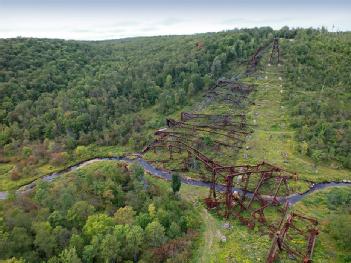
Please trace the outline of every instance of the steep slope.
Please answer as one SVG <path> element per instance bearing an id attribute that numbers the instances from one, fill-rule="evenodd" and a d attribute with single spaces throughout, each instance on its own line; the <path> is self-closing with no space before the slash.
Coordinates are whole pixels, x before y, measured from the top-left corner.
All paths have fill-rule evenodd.
<path id="1" fill-rule="evenodd" d="M 14 188 L 48 172 L 54 171 L 76 161 L 88 158 L 100 153 L 107 155 L 111 152 L 119 150 L 128 151 L 140 150 L 150 141 L 152 131 L 164 124 L 164 117 L 194 103 L 204 90 L 208 89 L 218 77 L 227 70 L 229 63 L 239 63 L 246 60 L 259 44 L 269 38 L 272 33 L 270 27 L 261 29 L 241 30 L 190 36 L 178 36 L 156 37 L 97 42 L 86 42 L 40 39 L 27 39 L 21 38 L 0 40 L 0 147 L 0 160 L 11 164 L 1 165 L 0 189 L 9 189 Z"/>
<path id="2" fill-rule="evenodd" d="M 293 108 L 303 100 L 293 88 L 292 80 L 288 80 L 290 60 L 294 60 L 295 41 L 281 39 L 282 51 L 282 65 L 268 64 L 269 50 L 265 52 L 256 72 L 247 76 L 243 74 L 238 75 L 246 66 L 230 62 L 224 74 L 227 78 L 220 78 L 216 85 L 205 91 L 205 98 L 200 98 L 202 92 L 194 94 L 192 103 L 167 113 L 160 112 L 159 102 L 139 114 L 144 117 L 150 116 L 162 119 L 167 115 L 168 130 L 174 132 L 182 132 L 181 139 L 186 140 L 195 148 L 212 160 L 226 164 L 255 164 L 263 160 L 274 163 L 291 171 L 297 171 L 300 179 L 312 181 L 350 180 L 351 175 L 349 170 L 340 168 L 335 164 L 344 163 L 344 153 L 339 151 L 339 157 L 333 158 L 327 155 L 320 159 L 314 158 L 313 150 L 316 145 L 312 144 L 306 148 L 307 152 L 302 151 L 300 140 L 301 131 L 296 124 L 301 119 L 308 120 L 306 112 L 298 118 Z M 207 196 L 204 191 L 192 186 L 188 186 L 180 192 L 182 197 L 192 201 L 195 208 L 199 208 L 205 222 L 203 235 L 195 262 L 262 262 L 266 257 L 270 244 L 270 240 L 267 235 L 263 235 L 259 226 L 250 231 L 236 219 L 231 217 L 225 222 L 222 217 L 203 210 L 197 199 Z M 347 224 L 350 218 L 347 210 L 350 203 L 350 189 L 337 188 L 316 193 L 295 205 L 292 209 L 301 211 L 305 214 L 313 216 L 320 220 L 321 238 L 317 240 L 313 259 L 317 262 L 344 262 L 349 260 L 348 232 L 349 228 Z M 181 162 L 189 153 L 167 149 L 154 152 L 150 151 L 144 156 L 159 166 L 178 171 L 187 168 L 187 175 L 204 180 L 209 180 L 208 172 L 194 159 L 189 158 L 188 163 Z M 232 138 L 226 136 L 234 130 L 226 130 L 236 114 L 247 112 L 247 126 L 253 133 L 248 135 L 237 147 L 224 147 L 223 143 L 232 144 Z M 347 116 L 350 110 L 342 106 L 335 112 L 337 123 L 330 130 L 336 129 L 343 134 L 348 128 Z M 212 116 L 205 122 L 191 119 L 192 114 L 208 114 Z M 316 34 L 319 38 L 336 37 L 319 31 L 305 31 L 309 34 Z M 295 262 L 292 255 L 282 254 L 280 258 L 281 262 Z M 160 121 L 159 125 L 149 126 L 144 131 L 141 127 L 139 132 L 151 134 L 152 129 L 162 127 Z M 215 133 L 213 124 L 222 125 L 226 135 Z M 318 151 L 327 151 L 332 144 L 326 139 Z M 337 92 L 347 95 L 347 89 L 339 89 L 333 81 L 328 89 L 336 88 Z M 243 98 L 241 92 L 248 87 L 254 87 L 251 93 Z M 298 36 L 297 41 L 313 42 L 317 39 Z M 294 184 L 295 189 L 305 190 L 306 186 L 297 181 Z M 277 213 L 273 210 L 268 210 L 266 216 L 275 218 Z M 11 164 L 2 165 L 4 171 L 8 174 Z M 343 74 L 340 78 L 341 86 L 346 87 Z M 342 144 L 347 143 L 348 137 L 341 137 Z M 236 84 L 239 77 L 241 82 L 239 92 Z M 319 163 L 323 158 L 334 162 Z M 191 114 L 179 115 L 182 109 Z M 349 98 L 346 96 L 339 99 L 344 103 Z M 329 133 L 323 132 L 319 139 L 323 141 L 324 136 Z M 299 240 L 292 240 L 297 245 L 301 245 Z M 332 107 L 327 100 L 325 108 Z M 307 89 L 310 85 L 302 86 L 301 89 Z M 301 67 L 305 69 L 302 65 L 294 64 L 295 67 Z M 288 102 L 288 98 L 293 98 L 293 103 Z M 320 54 L 308 53 L 313 57 Z M 304 154 L 311 154 L 312 160 Z M 302 29 L 297 35 L 305 33 Z M 326 123 L 325 119 L 321 118 L 321 122 Z M 292 78 L 295 82 L 300 78 Z M 314 83 L 312 77 L 309 84 Z M 159 130 L 158 134 L 162 134 L 163 130 Z M 334 63 L 344 57 L 339 57 Z M 183 122 L 176 122 L 180 118 Z M 192 141 L 187 137 L 194 137 Z M 106 197 L 111 196 L 106 192 Z M 77 148 L 78 152 L 83 148 Z M 186 128 L 190 124 L 190 129 Z"/>
<path id="3" fill-rule="evenodd" d="M 135 122 L 121 117 L 129 113 L 136 112 L 156 104 L 161 114 L 171 113 L 176 109 L 185 105 L 190 97 L 200 90 L 209 86 L 213 80 L 225 70 L 227 62 L 233 60 L 242 61 L 272 32 L 263 29 L 192 36 L 179 36 L 144 38 L 106 42 L 80 42 L 38 39 L 9 39 L 0 41 L 1 66 L 0 85 L 2 110 L 0 117 L 2 128 L 5 132 L 0 141 L 2 146 L 10 142 L 10 137 L 18 142 L 48 139 L 71 138 L 75 143 L 84 144 L 97 141 L 102 144 L 113 144 L 127 142 L 131 131 L 139 131 Z M 140 120 L 139 127 L 146 120 Z M 122 121 L 125 129 L 119 126 Z"/>
<path id="4" fill-rule="evenodd" d="M 199 140 L 191 144 L 211 159 L 207 160 L 199 154 L 199 158 L 209 163 L 213 160 L 223 162 L 233 163 L 235 157 L 239 156 L 236 164 L 255 164 L 263 160 L 276 164 L 289 170 L 298 172 L 300 180 L 294 184 L 294 191 L 304 191 L 307 186 L 303 180 L 318 182 L 351 180 L 351 174 L 349 170 L 327 164 L 318 163 L 317 170 L 316 165 L 310 158 L 300 153 L 296 140 L 300 133 L 291 123 L 291 105 L 287 105 L 285 98 L 289 96 L 294 96 L 294 91 L 285 80 L 286 68 L 291 58 L 284 57 L 289 53 L 283 48 L 294 48 L 288 45 L 294 45 L 293 41 L 281 39 L 283 54 L 282 64 L 272 64 L 268 63 L 269 52 L 265 54 L 259 66 L 259 71 L 254 75 L 240 79 L 241 82 L 255 87 L 255 91 L 247 98 L 255 103 L 251 106 L 247 105 L 242 110 L 248 113 L 250 123 L 254 124 L 252 128 L 254 134 L 247 136 L 247 141 L 238 154 L 238 150 L 231 149 L 232 152 L 224 151 L 212 146 L 216 144 L 214 140 L 209 144 L 201 143 L 201 135 L 196 135 Z M 304 208 L 300 210 L 302 206 L 299 202 L 294 210 L 299 210 L 308 215 L 317 216 L 321 220 L 322 240 L 317 242 L 314 259 L 318 262 L 333 262 L 334 248 L 338 247 L 337 257 L 339 263 L 348 258 L 349 246 L 345 247 L 346 238 L 342 235 L 336 233 L 336 225 L 343 226 L 349 219 L 348 215 L 339 219 L 331 234 L 327 225 L 331 217 L 327 214 L 333 209 L 338 211 L 348 204 L 349 193 L 348 189 L 340 195 L 335 194 L 337 201 L 330 200 L 326 201 L 329 210 L 324 208 L 325 203 L 320 203 L 313 197 L 303 200 Z M 270 241 L 266 239 L 260 239 L 252 232 L 246 236 L 245 229 L 240 229 L 235 220 L 228 219 L 235 226 L 235 230 L 225 230 L 219 227 L 220 223 L 216 223 L 217 227 L 209 228 L 207 233 L 217 231 L 225 235 L 226 239 L 225 244 L 204 243 L 213 250 L 211 260 L 219 260 L 223 262 L 230 260 L 254 262 L 263 260 Z M 189 162 L 184 170 L 184 162 L 188 153 L 179 151 L 175 147 L 174 151 L 167 149 L 147 153 L 146 157 L 156 162 L 159 166 L 174 170 L 182 169 L 182 174 L 198 177 L 208 181 L 211 175 L 207 170 L 191 163 L 189 168 Z M 205 100 L 193 109 L 192 113 L 210 114 L 211 118 L 217 118 L 219 113 L 234 117 L 236 107 L 226 108 L 226 102 L 221 98 L 216 106 L 211 108 L 212 100 Z M 165 140 L 167 131 L 172 133 L 175 127 L 178 132 L 186 123 L 180 123 L 168 125 L 167 130 L 161 130 L 156 133 L 158 142 L 157 147 L 163 147 L 159 142 Z M 293 256 L 281 255 L 282 262 L 289 262 L 293 260 Z M 179 117 L 185 122 L 194 116 L 187 114 Z M 259 240 L 260 245 L 253 252 L 251 248 Z M 191 135 L 185 137 L 193 136 L 197 133 L 194 125 Z M 297 239 L 292 241 L 301 246 L 302 240 Z M 168 145 L 176 146 L 172 140 L 168 140 Z M 227 93 L 223 98 L 229 99 L 231 94 Z M 201 127 L 210 127 L 202 121 Z M 250 244 L 250 248 L 246 248 L 246 242 Z M 350 110 L 346 109 L 344 114 L 348 114 Z M 319 195 L 325 197 L 326 191 Z M 276 212 L 268 212 L 270 216 Z M 211 135 L 212 140 L 216 136 Z M 241 230 L 236 232 L 237 227 Z M 182 137 L 183 141 L 188 139 Z M 236 239 L 241 236 L 240 241 Z M 339 238 L 343 240 L 340 244 Z M 323 216 L 320 211 L 324 211 Z M 208 251 L 203 253 L 208 255 Z"/>
<path id="5" fill-rule="evenodd" d="M 286 59 L 284 75 L 284 80 L 286 91 L 283 95 L 284 104 L 289 108 L 291 126 L 297 131 L 295 138 L 298 140 L 297 149 L 301 154 L 306 154 L 317 164 L 324 163 L 336 168 L 340 167 L 351 168 L 351 111 L 350 107 L 351 103 L 351 33 L 336 34 L 325 32 L 302 30 L 296 36 L 295 41 L 287 43 L 285 54 Z"/>
<path id="6" fill-rule="evenodd" d="M 281 49 L 283 53 L 280 65 L 270 64 L 268 55 L 263 58 L 262 65 L 258 78 L 249 80 L 249 83 L 253 84 L 257 87 L 255 92 L 251 95 L 255 103 L 248 112 L 249 119 L 257 125 L 253 128 L 254 132 L 247 139 L 246 143 L 240 152 L 237 163 L 247 163 L 254 164 L 262 160 L 274 163 L 291 171 L 297 172 L 300 178 L 310 180 L 315 182 L 351 180 L 351 173 L 348 169 L 344 169 L 337 163 L 327 162 L 320 160 L 316 164 L 315 160 L 306 154 L 306 151 L 312 151 L 312 146 L 303 150 L 300 140 L 301 136 L 301 131 L 295 127 L 296 117 L 292 116 L 297 102 L 292 103 L 288 99 L 297 97 L 303 103 L 308 101 L 314 104 L 315 100 L 314 97 L 305 96 L 299 97 L 301 86 L 286 79 L 287 75 L 287 71 L 290 67 L 291 55 L 289 51 L 296 45 L 295 41 L 281 39 Z M 318 120 L 327 125 L 326 120 L 316 118 L 305 113 L 302 117 L 310 121 Z M 348 97 L 347 93 L 341 90 L 337 92 L 344 94 L 345 101 Z M 340 139 L 345 141 L 349 139 L 346 133 Z M 344 114 L 350 114 L 350 109 L 343 108 Z M 347 118 L 342 118 L 339 123 L 348 123 Z M 336 107 L 343 107 L 340 100 L 341 105 L 336 104 Z M 301 73 L 301 78 L 307 75 Z M 341 132 L 346 132 L 346 130 L 338 130 Z M 333 156 L 328 159 L 335 160 Z"/>

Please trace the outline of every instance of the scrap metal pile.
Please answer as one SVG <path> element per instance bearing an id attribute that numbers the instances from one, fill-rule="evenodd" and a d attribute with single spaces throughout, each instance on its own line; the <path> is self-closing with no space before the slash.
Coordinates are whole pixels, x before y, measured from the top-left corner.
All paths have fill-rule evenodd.
<path id="1" fill-rule="evenodd" d="M 277 232 L 275 234 L 273 238 L 272 245 L 267 258 L 267 263 L 272 263 L 276 258 L 279 251 L 285 251 L 291 256 L 297 259 L 301 262 L 307 263 L 312 262 L 312 257 L 315 244 L 316 238 L 319 232 L 317 228 L 318 223 L 315 219 L 304 216 L 297 213 L 292 213 L 285 217 L 284 216 L 284 221 L 282 221 Z M 300 238 L 300 242 L 296 242 L 292 243 L 291 240 L 296 240 L 296 235 Z"/>
<path id="2" fill-rule="evenodd" d="M 235 147 L 240 148 L 243 141 L 243 137 L 249 133 L 245 115 L 239 114 L 234 116 L 202 114 L 182 112 L 180 120 L 167 119 L 167 128 L 161 129 L 155 132 L 156 140 L 144 149 L 143 153 L 153 150 L 162 149 L 168 151 L 169 161 L 181 157 L 183 165 L 182 170 L 186 171 L 190 169 L 194 159 L 202 164 L 207 171 L 208 176 L 206 181 L 209 181 L 211 185 L 208 196 L 204 201 L 208 209 L 214 209 L 220 214 L 227 218 L 234 217 L 252 230 L 256 225 L 263 231 L 271 236 L 276 244 L 270 253 L 267 262 L 273 262 L 279 251 L 284 251 L 297 258 L 310 259 L 313 251 L 315 239 L 319 231 L 309 229 L 305 231 L 301 229 L 293 234 L 303 237 L 308 233 L 308 249 L 302 248 L 293 248 L 287 243 L 291 239 L 289 232 L 297 229 L 293 223 L 282 223 L 286 216 L 290 222 L 303 218 L 317 224 L 315 220 L 302 216 L 298 217 L 296 213 L 287 214 L 288 204 L 285 200 L 290 195 L 294 193 L 293 182 L 299 179 L 297 175 L 274 165 L 264 162 L 254 165 L 247 165 L 231 166 L 223 165 L 209 157 L 200 151 L 201 144 L 195 135 L 199 132 L 203 132 L 221 136 L 227 140 L 212 140 L 216 147 Z M 277 216 L 274 218 L 266 216 L 265 211 L 274 211 Z"/>
<path id="3" fill-rule="evenodd" d="M 231 115 L 220 115 L 202 114 L 182 112 L 180 120 L 168 119 L 166 120 L 167 128 L 160 129 L 155 132 L 156 139 L 143 150 L 143 154 L 152 148 L 155 152 L 157 148 L 167 148 L 169 153 L 169 158 L 173 160 L 173 152 L 181 153 L 185 150 L 189 154 L 188 159 L 192 156 L 199 159 L 200 162 L 204 163 L 207 168 L 208 165 L 207 158 L 199 151 L 205 147 L 211 147 L 214 151 L 219 152 L 222 147 L 241 148 L 244 141 L 244 137 L 251 132 L 249 125 L 247 125 L 245 115 L 241 114 Z"/>
<path id="4" fill-rule="evenodd" d="M 264 53 L 270 45 L 270 43 L 267 44 L 262 46 L 258 48 L 252 56 L 249 62 L 245 73 L 247 74 L 245 75 L 249 75 L 255 72 L 258 65 Z"/>
<path id="5" fill-rule="evenodd" d="M 299 259 L 303 262 L 311 262 L 316 237 L 318 233 L 316 226 L 318 222 L 314 219 L 293 212 L 288 214 L 289 205 L 286 198 L 295 192 L 294 182 L 298 180 L 297 175 L 274 165 L 264 162 L 254 165 L 231 165 L 220 163 L 215 157 L 221 154 L 221 147 L 236 149 L 242 148 L 246 136 L 252 132 L 251 127 L 247 122 L 245 114 L 210 114 L 182 112 L 179 120 L 166 119 L 167 127 L 154 132 L 156 139 L 143 150 L 143 154 L 152 150 L 156 153 L 159 149 L 168 156 L 168 161 L 180 161 L 182 171 L 188 171 L 193 168 L 194 162 L 199 163 L 206 172 L 206 177 L 201 179 L 210 183 L 209 195 L 204 201 L 208 209 L 215 210 L 226 218 L 235 217 L 242 223 L 252 229 L 256 226 L 264 232 L 269 234 L 272 239 L 272 246 L 267 258 L 267 262 L 274 262 L 280 252 L 286 252 L 291 257 Z M 211 90 L 207 96 L 231 99 L 231 102 L 237 103 L 232 96 L 247 96 L 253 88 L 230 80 L 221 79 L 217 83 L 215 88 Z M 247 72 L 251 72 L 257 65 L 258 61 L 266 47 L 262 47 L 256 51 L 250 62 Z M 277 53 L 279 63 L 279 45 L 278 40 L 274 39 L 271 58 Z M 304 244 L 298 247 L 289 241 L 294 240 L 300 240 L 299 244 Z M 225 87 L 224 91 L 217 91 L 217 87 Z"/>
<path id="6" fill-rule="evenodd" d="M 212 100 L 215 98 L 218 100 L 220 100 L 225 103 L 234 105 L 240 107 L 244 107 L 243 103 L 247 102 L 248 95 L 253 91 L 253 87 L 251 86 L 246 85 L 233 80 L 223 79 L 219 79 L 221 80 L 218 80 L 214 88 L 209 90 L 207 94 L 204 96 Z"/>

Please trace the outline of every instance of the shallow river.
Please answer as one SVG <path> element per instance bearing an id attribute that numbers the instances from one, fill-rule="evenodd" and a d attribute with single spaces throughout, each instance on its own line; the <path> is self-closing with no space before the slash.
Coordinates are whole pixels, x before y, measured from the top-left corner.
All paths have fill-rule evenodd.
<path id="1" fill-rule="evenodd" d="M 21 187 L 17 191 L 16 189 L 16 194 L 20 194 L 28 192 L 32 190 L 37 184 L 38 180 L 42 180 L 50 182 L 56 178 L 65 174 L 68 172 L 81 168 L 95 162 L 102 161 L 110 160 L 121 161 L 125 161 L 129 163 L 136 162 L 142 166 L 145 170 L 154 176 L 168 180 L 171 180 L 172 176 L 170 172 L 163 170 L 157 168 L 148 162 L 141 158 L 138 158 L 134 160 L 124 157 L 111 157 L 109 158 L 96 158 L 81 162 L 75 165 L 69 167 L 61 171 L 52 173 Z M 299 194 L 294 194 L 287 197 L 282 197 L 278 199 L 282 202 L 285 202 L 286 200 L 292 205 L 302 199 L 306 196 L 318 190 L 330 187 L 341 186 L 351 186 L 351 181 L 343 182 L 325 182 L 313 184 L 310 189 L 303 193 Z M 188 178 L 181 178 L 182 183 L 196 186 L 210 188 L 211 183 L 192 179 Z M 8 193 L 6 192 L 0 192 L 0 200 L 4 200 L 7 199 Z M 221 191 L 225 190 L 225 185 L 216 184 L 216 190 Z M 241 190 L 233 187 L 233 191 L 241 192 Z M 252 195 L 249 192 L 248 196 Z"/>

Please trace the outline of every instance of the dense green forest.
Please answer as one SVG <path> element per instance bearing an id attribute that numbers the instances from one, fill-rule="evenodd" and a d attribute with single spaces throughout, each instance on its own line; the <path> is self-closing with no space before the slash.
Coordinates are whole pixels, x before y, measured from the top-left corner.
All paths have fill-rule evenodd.
<path id="1" fill-rule="evenodd" d="M 68 262 L 132 262 L 137 259 L 141 262 L 169 262 L 183 262 L 190 257 L 194 239 L 200 227 L 198 215 L 191 205 L 179 199 L 170 189 L 166 190 L 145 178 L 143 169 L 137 166 L 132 166 L 129 172 L 122 163 L 106 162 L 93 164 L 51 184 L 43 182 L 37 187 L 35 194 L 31 197 L 26 196 L 18 197 L 13 201 L 8 201 L 0 206 L 0 259 L 13 258 L 22 259 L 26 262 L 41 262 L 46 261 L 51 263 Z"/>
<path id="2" fill-rule="evenodd" d="M 172 186 L 146 175 L 141 167 L 110 161 L 96 162 L 68 173 L 53 182 L 38 181 L 35 189 L 29 193 L 16 195 L 13 190 L 45 174 L 53 172 L 94 156 L 113 156 L 139 151 L 153 139 L 153 131 L 164 126 L 166 117 L 178 117 L 181 110 L 206 109 L 203 97 L 220 77 L 237 77 L 240 70 L 243 83 L 252 84 L 254 95 L 261 88 L 261 96 L 250 102 L 253 97 L 247 97 L 245 112 L 251 112 L 249 107 L 266 103 L 275 105 L 254 109 L 253 117 L 248 116 L 248 121 L 259 124 L 250 126 L 255 132 L 247 137 L 274 131 L 232 152 L 243 154 L 245 164 L 263 146 L 264 156 L 254 162 L 265 160 L 278 163 L 272 152 L 284 157 L 283 165 L 298 163 L 293 157 L 300 156 L 303 163 L 309 156 L 317 164 L 323 162 L 343 179 L 349 179 L 348 169 L 334 169 L 342 167 L 351 168 L 351 35 L 347 33 L 330 33 L 325 30 L 304 29 L 290 30 L 286 27 L 276 31 L 268 27 L 184 36 L 147 37 L 104 41 L 72 41 L 28 38 L 0 39 L 0 191 L 9 190 L 9 199 L 0 201 L 0 259 L 16 262 L 186 262 L 195 257 L 199 246 L 204 250 L 213 246 L 219 247 L 205 260 L 224 260 L 224 251 L 235 254 L 242 262 L 261 261 L 266 248 L 260 244 L 262 235 L 255 230 L 249 232 L 231 217 L 228 222 L 206 210 L 201 205 L 208 189 L 189 186 L 183 195 L 179 194 L 182 174 L 173 173 Z M 334 190 L 313 196 L 297 206 L 321 220 L 321 241 L 317 245 L 317 258 L 334 257 L 329 251 L 337 248 L 341 260 L 349 260 L 350 243 L 349 224 L 351 195 L 348 190 Z M 266 46 L 264 61 L 250 77 L 243 74 L 253 53 L 261 46 Z M 284 38 L 281 42 L 282 65 L 268 63 L 270 44 L 274 36 Z M 205 137 L 209 151 L 223 159 L 227 157 L 232 165 L 236 159 L 215 150 L 210 137 Z M 273 91 L 273 86 L 282 97 L 282 105 L 266 94 Z M 220 115 L 234 108 L 216 100 Z M 294 146 L 288 157 L 282 144 L 287 141 Z M 223 232 L 227 234 L 227 243 L 214 241 Z M 331 175 L 326 173 L 321 177 L 305 177 L 317 181 Z M 255 250 L 248 261 L 247 251 L 253 250 L 252 243 Z M 199 171 L 194 158 L 194 171 L 198 175 Z M 223 225 L 231 223 L 235 227 L 226 229 Z M 200 240 L 203 235 L 211 244 Z M 286 122 L 283 107 L 288 113 Z M 284 132 L 288 132 L 290 137 L 284 137 Z"/>
<path id="3" fill-rule="evenodd" d="M 147 121 L 132 114 L 154 105 L 160 114 L 169 114 L 188 103 L 188 98 L 195 95 L 198 91 L 210 86 L 223 72 L 230 61 L 245 61 L 254 51 L 259 46 L 272 36 L 272 28 L 250 30 L 190 36 L 157 37 L 98 42 L 79 42 L 43 39 L 9 39 L 0 41 L 0 76 L 1 108 L 0 115 L 1 131 L 0 144 L 7 152 L 16 151 L 19 145 L 24 145 L 34 141 L 53 140 L 60 142 L 63 147 L 72 149 L 77 145 L 86 145 L 92 143 L 107 145 L 126 144 L 131 137 L 138 137 Z"/>
<path id="4" fill-rule="evenodd" d="M 0 167 L 0 189 L 12 189 L 29 181 L 36 177 L 98 154 L 106 155 L 107 151 L 99 150 L 107 146 L 121 147 L 123 151 L 139 151 L 151 141 L 154 129 L 164 126 L 165 118 L 189 106 L 213 86 L 216 80 L 228 71 L 235 72 L 238 67 L 245 65 L 257 48 L 270 42 L 275 35 L 292 41 L 283 42 L 282 53 L 284 60 L 285 84 L 288 92 L 284 92 L 284 98 L 291 117 L 292 128 L 297 131 L 298 151 L 309 156 L 316 162 L 333 161 L 332 166 L 350 167 L 350 73 L 350 33 L 330 33 L 325 30 L 304 29 L 290 30 L 286 27 L 278 31 L 266 27 L 187 36 L 173 36 L 138 38 L 104 41 L 67 41 L 55 39 L 15 38 L 17 39 L 0 39 L 0 161 L 12 163 Z"/>
<path id="5" fill-rule="evenodd" d="M 37 169 L 48 163 L 52 166 L 43 168 L 47 174 L 57 167 L 61 167 L 96 154 L 96 149 L 88 151 L 85 147 L 94 145 L 98 147 L 111 146 L 127 147 L 131 151 L 137 151 L 151 141 L 153 129 L 164 125 L 166 116 L 188 105 L 205 90 L 213 85 L 216 79 L 231 66 L 246 62 L 257 47 L 269 42 L 274 34 L 272 28 L 261 28 L 185 36 L 168 36 L 92 42 L 66 41 L 62 40 L 21 38 L 0 40 L 0 160 L 13 162 L 16 166 L 3 166 L 0 171 L 3 175 L 0 179 L 0 188 L 7 189 L 14 188 L 43 173 Z"/>
<path id="6" fill-rule="evenodd" d="M 342 163 L 344 167 L 351 168 L 351 53 L 351 35 L 347 33 L 330 33 L 323 31 L 300 29 L 293 41 L 283 47 L 284 56 L 287 60 L 286 67 L 287 86 L 288 90 L 285 94 L 286 105 L 291 109 L 293 128 L 297 129 L 297 139 L 300 143 L 300 150 L 303 154 L 307 154 L 317 162 L 332 160 Z"/>

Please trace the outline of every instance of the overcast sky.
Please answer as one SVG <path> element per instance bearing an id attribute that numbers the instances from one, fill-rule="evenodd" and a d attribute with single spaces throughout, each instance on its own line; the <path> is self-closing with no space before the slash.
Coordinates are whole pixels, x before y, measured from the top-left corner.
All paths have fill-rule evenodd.
<path id="1" fill-rule="evenodd" d="M 269 26 L 278 29 L 285 25 L 292 27 L 319 27 L 324 26 L 331 30 L 351 30 L 351 0 L 347 1 L 337 0 L 332 1 L 326 0 L 252 0 L 203 0 L 199 1 L 193 0 L 174 0 L 170 1 L 164 0 L 129 0 L 125 1 L 113 0 L 33 0 L 0 0 L 0 38 L 16 37 L 18 36 L 91 40 L 112 39 L 139 36 L 182 34 L 219 31 L 235 28 Z"/>

